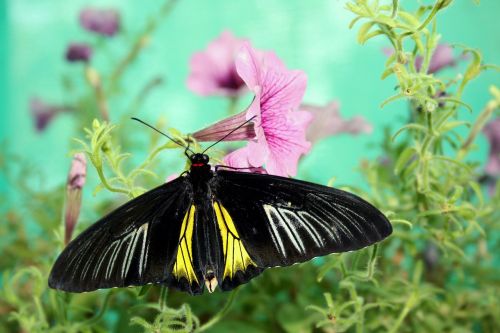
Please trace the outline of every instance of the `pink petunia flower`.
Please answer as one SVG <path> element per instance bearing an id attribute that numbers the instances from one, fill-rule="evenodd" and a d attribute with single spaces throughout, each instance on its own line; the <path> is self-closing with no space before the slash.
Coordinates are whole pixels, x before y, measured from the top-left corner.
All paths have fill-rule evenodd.
<path id="1" fill-rule="evenodd" d="M 236 55 L 245 40 L 237 38 L 229 31 L 223 31 L 221 35 L 210 43 L 204 51 L 198 52 L 193 55 L 190 61 L 190 72 L 187 81 L 188 88 L 194 92 L 202 96 L 218 95 L 223 96 L 236 96 L 240 94 L 245 84 L 238 74 L 236 69 L 235 62 Z"/>
<path id="2" fill-rule="evenodd" d="M 285 176 L 292 176 L 296 174 L 298 161 L 301 155 L 309 151 L 311 144 L 306 139 L 306 129 L 312 118 L 311 112 L 303 111 L 297 111 L 305 91 L 307 80 L 305 73 L 295 70 L 288 70 L 277 56 L 271 52 L 257 53 L 248 42 L 244 44 L 236 60 L 237 72 L 251 91 L 255 93 L 255 98 L 249 107 L 241 113 L 218 122 L 208 128 L 193 134 L 193 136 L 201 141 L 215 141 L 226 133 L 248 120 L 252 119 L 251 125 L 230 135 L 226 140 L 243 139 L 249 140 L 247 146 L 239 149 L 227 155 L 224 161 L 227 165 L 240 168 L 255 168 L 264 166 L 269 174 Z M 214 128 L 218 128 L 217 133 L 210 136 L 199 136 L 198 134 L 209 131 Z M 253 130 L 248 127 L 253 125 Z"/>
<path id="3" fill-rule="evenodd" d="M 79 17 L 80 23 L 82 27 L 88 31 L 96 33 L 101 35 L 110 37 L 116 34 L 119 28 L 120 23 L 120 19 L 118 11 L 111 9 L 101 9 L 88 7 L 81 10 Z"/>
<path id="4" fill-rule="evenodd" d="M 306 138 L 313 143 L 323 138 L 342 133 L 348 133 L 354 135 L 364 133 L 371 133 L 372 127 L 363 117 L 357 116 L 348 120 L 342 118 L 339 111 L 339 104 L 337 101 L 333 101 L 324 106 L 309 105 L 305 104 L 301 105 L 300 110 L 310 112 L 313 116 L 313 120 L 307 129 Z"/>
<path id="5" fill-rule="evenodd" d="M 74 156 L 68 176 L 67 180 L 66 193 L 65 223 L 65 244 L 68 244 L 71 239 L 74 229 L 77 223 L 80 211 L 82 198 L 81 199 L 81 194 L 86 178 L 86 159 L 84 153 L 76 153 Z"/>

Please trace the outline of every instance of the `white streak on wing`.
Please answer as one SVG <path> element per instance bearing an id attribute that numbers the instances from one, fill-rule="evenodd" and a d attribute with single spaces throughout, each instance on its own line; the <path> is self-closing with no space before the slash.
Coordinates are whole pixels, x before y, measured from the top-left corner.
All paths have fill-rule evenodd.
<path id="1" fill-rule="evenodd" d="M 120 240 L 116 240 L 112 243 L 116 243 L 118 244 L 114 249 L 110 258 L 110 260 L 107 267 L 105 277 L 106 279 L 110 278 L 118 255 L 121 250 L 123 242 L 124 239 L 118 239 Z"/>
<path id="2" fill-rule="evenodd" d="M 369 226 L 378 233 L 378 231 L 372 223 L 368 223 L 364 216 L 361 215 L 356 212 L 348 207 L 344 206 L 341 205 L 337 203 L 332 203 L 336 206 L 340 208 L 340 207 L 349 212 L 359 218 L 359 220 L 364 221 L 365 225 Z M 363 229 L 356 218 L 352 218 L 351 221 L 359 232 L 361 233 L 359 234 L 366 235 L 363 231 Z"/>
<path id="3" fill-rule="evenodd" d="M 302 222 L 303 225 L 305 230 L 307 231 L 318 247 L 322 247 L 324 244 L 322 237 L 318 234 L 317 230 L 312 226 L 302 214 L 307 212 L 299 211 L 295 213 L 297 216 L 298 220 Z"/>
<path id="4" fill-rule="evenodd" d="M 276 208 L 269 205 L 265 205 L 266 209 L 266 214 L 268 210 L 269 214 L 270 215 L 274 217 L 275 217 L 272 222 L 277 221 L 277 223 L 287 234 L 290 240 L 294 246 L 298 251 L 302 253 L 301 246 L 297 243 L 289 226 L 285 221 L 285 220 L 281 215 Z M 272 224 L 274 231 L 277 233 L 276 225 Z"/>
<path id="5" fill-rule="evenodd" d="M 136 240 L 137 238 L 138 230 L 135 230 L 135 231 L 128 234 L 124 239 L 128 239 L 128 238 L 132 237 L 132 239 L 128 244 L 126 251 L 125 257 L 122 263 L 121 276 L 122 280 L 124 278 L 128 272 L 133 255 L 132 255 L 135 251 Z"/>
<path id="6" fill-rule="evenodd" d="M 348 238 L 352 240 L 355 239 L 355 238 L 350 229 L 350 228 L 346 227 L 344 224 L 334 213 L 328 212 L 327 214 L 335 221 L 337 229 L 341 229 L 341 230 Z M 330 205 L 331 203 L 327 201 L 322 197 L 320 196 L 316 196 L 319 200 L 323 201 L 323 203 L 331 207 Z M 339 212 L 347 219 L 346 222 L 349 222 L 350 218 L 346 217 L 341 211 L 341 209 L 336 209 L 335 212 Z M 343 208 L 345 207 L 343 206 L 339 206 Z"/>
<path id="7" fill-rule="evenodd" d="M 141 254 L 140 258 L 139 267 L 139 276 L 141 276 L 144 269 L 147 263 L 147 252 L 148 248 L 146 246 L 147 237 L 148 229 L 148 223 L 145 223 L 140 227 L 143 239 L 142 240 Z"/>
<path id="8" fill-rule="evenodd" d="M 271 210 L 275 210 L 273 206 L 268 205 L 264 205 L 263 207 L 268 218 L 269 224 L 271 228 L 271 234 L 275 247 L 281 252 L 284 257 L 286 257 L 286 253 L 282 241 L 278 232 L 275 224 L 275 220 L 278 218 L 279 220 L 279 216 L 271 211 Z"/>
<path id="9" fill-rule="evenodd" d="M 67 265 L 67 269 L 71 269 L 71 273 L 73 278 L 74 278 L 80 263 L 85 255 L 84 255 L 86 252 L 91 243 L 92 238 L 89 238 L 89 239 L 85 241 L 81 247 L 80 246 L 79 251 L 74 251 L 78 253 L 73 253 L 71 254 L 73 258 Z M 75 263 L 74 267 L 73 263 Z"/>
<path id="10" fill-rule="evenodd" d="M 314 217 L 314 216 L 307 212 L 300 212 L 302 213 L 298 213 L 305 219 L 309 219 L 315 222 L 325 230 L 333 240 L 341 244 L 341 239 L 337 229 L 335 226 L 326 224 L 326 223 L 319 218 Z"/>
<path id="11" fill-rule="evenodd" d="M 298 223 L 299 221 L 298 216 L 291 211 L 283 208 L 279 208 L 278 211 L 280 215 L 282 218 L 282 220 L 288 229 L 288 234 L 293 236 L 290 237 L 290 238 L 295 247 L 300 253 L 304 254 L 305 252 L 305 248 L 301 238 L 293 224 L 292 218 L 295 217 Z"/>
<path id="12" fill-rule="evenodd" d="M 100 268 L 106 257 L 108 253 L 111 249 L 112 247 L 116 245 L 116 244 L 114 241 L 113 243 L 109 245 L 99 261 L 98 265 L 94 268 L 93 277 L 93 278 L 97 277 L 98 271 L 99 273 Z"/>

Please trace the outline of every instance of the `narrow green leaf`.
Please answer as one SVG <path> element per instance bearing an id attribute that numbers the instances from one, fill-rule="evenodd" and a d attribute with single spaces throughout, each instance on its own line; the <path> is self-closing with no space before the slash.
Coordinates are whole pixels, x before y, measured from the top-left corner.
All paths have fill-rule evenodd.
<path id="1" fill-rule="evenodd" d="M 369 22 L 367 22 L 362 25 L 358 32 L 357 39 L 358 43 L 363 44 L 365 39 L 366 39 L 366 36 L 375 23 L 376 22 L 371 21 Z"/>
<path id="2" fill-rule="evenodd" d="M 403 170 L 408 163 L 409 160 L 413 157 L 415 153 L 415 149 L 412 147 L 408 147 L 403 150 L 403 151 L 399 156 L 395 164 L 394 171 L 396 175 L 400 175 L 401 170 Z"/>

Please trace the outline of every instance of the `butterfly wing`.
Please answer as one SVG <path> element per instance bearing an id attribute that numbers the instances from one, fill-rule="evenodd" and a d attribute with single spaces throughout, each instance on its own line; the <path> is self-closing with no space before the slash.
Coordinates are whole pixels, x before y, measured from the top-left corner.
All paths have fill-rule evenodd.
<path id="1" fill-rule="evenodd" d="M 221 212 L 218 219 L 227 224 L 227 230 L 233 229 L 233 237 L 229 231 L 229 237 L 236 248 L 231 250 L 229 246 L 223 249 L 227 258 L 227 252 L 239 253 L 239 255 L 230 255 L 231 264 L 226 261 L 226 266 L 243 267 L 232 274 L 224 275 L 221 288 L 227 290 L 231 289 L 257 275 L 266 267 L 286 266 L 299 262 L 303 262 L 318 256 L 360 249 L 380 241 L 392 233 L 392 226 L 384 215 L 375 207 L 359 197 L 344 191 L 311 183 L 277 176 L 227 171 L 218 171 L 211 184 L 216 200 L 214 204 L 216 212 L 218 208 Z"/>
<path id="2" fill-rule="evenodd" d="M 125 204 L 101 219 L 83 232 L 66 247 L 53 266 L 49 279 L 49 287 L 71 292 L 79 292 L 90 291 L 102 288 L 121 287 L 151 283 L 174 282 L 171 276 L 176 260 L 179 245 L 186 231 L 181 229 L 191 220 L 189 215 L 192 198 L 192 187 L 187 177 L 180 177 L 175 180 L 149 191 Z M 188 271 L 193 265 L 192 261 L 185 264 L 184 271 Z M 176 275 L 181 281 L 183 271 Z"/>

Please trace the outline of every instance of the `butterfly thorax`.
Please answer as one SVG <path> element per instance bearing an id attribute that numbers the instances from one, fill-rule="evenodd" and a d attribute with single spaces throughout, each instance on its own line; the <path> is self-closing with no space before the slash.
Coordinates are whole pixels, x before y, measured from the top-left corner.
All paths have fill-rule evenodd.
<path id="1" fill-rule="evenodd" d="M 211 167 L 209 163 L 209 157 L 204 154 L 196 153 L 198 154 L 193 154 L 190 158 L 191 165 L 189 173 L 192 182 L 194 187 L 198 185 L 206 184 L 213 176 L 213 172 L 211 171 Z"/>

